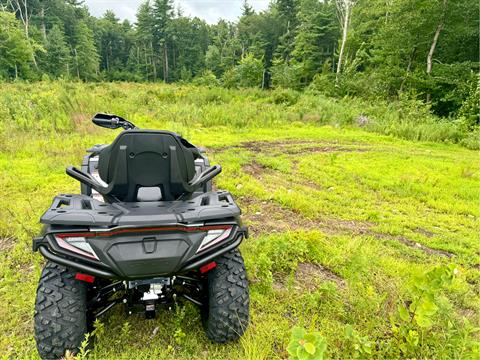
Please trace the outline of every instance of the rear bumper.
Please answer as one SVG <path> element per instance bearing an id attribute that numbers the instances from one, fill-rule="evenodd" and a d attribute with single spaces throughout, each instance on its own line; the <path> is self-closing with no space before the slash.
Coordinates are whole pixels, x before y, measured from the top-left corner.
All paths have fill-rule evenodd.
<path id="1" fill-rule="evenodd" d="M 182 257 L 174 267 L 168 266 L 168 261 L 162 264 L 163 259 L 138 259 L 135 264 L 136 268 L 141 270 L 132 271 L 127 269 L 118 262 L 103 256 L 100 257 L 108 261 L 97 261 L 88 259 L 67 252 L 57 246 L 52 235 L 48 234 L 43 237 L 34 239 L 33 247 L 35 251 L 38 250 L 46 259 L 81 272 L 99 277 L 111 279 L 122 279 L 129 280 L 134 279 L 149 278 L 157 276 L 168 276 L 190 272 L 197 269 L 225 253 L 239 246 L 243 240 L 243 238 L 248 236 L 246 228 L 237 228 L 231 237 L 221 244 L 203 253 L 192 256 Z"/>

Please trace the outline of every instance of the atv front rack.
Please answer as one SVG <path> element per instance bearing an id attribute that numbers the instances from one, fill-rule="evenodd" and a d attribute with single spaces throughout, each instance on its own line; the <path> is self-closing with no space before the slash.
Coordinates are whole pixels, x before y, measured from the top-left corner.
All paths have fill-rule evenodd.
<path id="1" fill-rule="evenodd" d="M 83 195 L 71 195 L 65 194 L 55 197 L 51 206 L 43 215 L 40 220 L 42 224 L 57 225 L 100 226 L 130 226 L 163 225 L 182 223 L 187 224 L 215 219 L 236 218 L 241 212 L 228 191 L 211 191 L 187 200 L 169 201 L 137 202 L 124 203 L 124 202 L 106 203 L 96 200 L 89 196 Z"/>

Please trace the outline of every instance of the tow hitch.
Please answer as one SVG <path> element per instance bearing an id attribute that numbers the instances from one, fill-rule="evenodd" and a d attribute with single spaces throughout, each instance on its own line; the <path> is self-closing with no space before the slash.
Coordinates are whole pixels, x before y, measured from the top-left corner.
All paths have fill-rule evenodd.
<path id="1" fill-rule="evenodd" d="M 151 319 L 155 318 L 156 312 L 156 305 L 174 303 L 176 299 L 176 295 L 173 290 L 172 286 L 175 280 L 174 278 L 166 278 L 161 277 L 153 279 L 128 281 L 128 289 L 132 292 L 141 294 L 140 301 L 143 305 L 146 319 Z M 128 313 L 132 314 L 132 306 L 129 306 Z"/>

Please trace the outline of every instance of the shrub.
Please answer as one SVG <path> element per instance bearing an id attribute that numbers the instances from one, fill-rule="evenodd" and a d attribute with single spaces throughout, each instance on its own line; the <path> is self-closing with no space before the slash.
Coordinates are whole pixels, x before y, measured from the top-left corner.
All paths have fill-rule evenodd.
<path id="1" fill-rule="evenodd" d="M 214 87 L 219 86 L 219 82 L 217 78 L 214 73 L 210 70 L 205 70 L 201 75 L 194 78 L 192 82 L 193 84 L 197 86 Z"/>
<path id="2" fill-rule="evenodd" d="M 301 67 L 298 65 L 293 65 L 287 64 L 283 62 L 274 61 L 274 65 L 272 66 L 271 71 L 272 84 L 274 88 L 290 88 L 294 89 L 299 90 L 301 86 L 300 81 L 301 71 Z"/>
<path id="3" fill-rule="evenodd" d="M 238 88 L 239 82 L 239 78 L 237 72 L 235 68 L 231 68 L 227 70 L 223 73 L 222 80 L 222 85 L 227 88 Z"/>
<path id="4" fill-rule="evenodd" d="M 276 104 L 289 105 L 287 106 L 293 105 L 297 102 L 300 96 L 300 93 L 296 91 L 289 89 L 277 89 L 272 91 L 270 98 L 270 102 Z"/>
<path id="5" fill-rule="evenodd" d="M 240 87 L 261 87 L 263 78 L 263 64 L 262 60 L 255 58 L 253 54 L 249 53 L 241 59 L 240 64 L 236 66 L 235 71 L 238 77 L 238 83 Z"/>

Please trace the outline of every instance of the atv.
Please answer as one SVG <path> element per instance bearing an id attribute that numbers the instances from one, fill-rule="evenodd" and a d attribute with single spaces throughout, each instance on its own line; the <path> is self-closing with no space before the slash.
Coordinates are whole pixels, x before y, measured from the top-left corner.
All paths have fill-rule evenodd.
<path id="1" fill-rule="evenodd" d="M 228 191 L 212 190 L 212 179 L 222 171 L 219 165 L 211 166 L 203 151 L 173 132 L 140 129 L 127 120 L 115 115 L 96 114 L 92 121 L 99 126 L 112 129 L 124 129 L 110 145 L 94 145 L 83 159 L 81 169 L 71 166 L 66 169 L 66 173 L 81 183 L 81 194 L 63 194 L 55 197 L 51 206 L 42 216 L 40 222 L 44 225 L 41 235 L 33 240 L 33 251 L 39 251 L 47 260 L 40 277 L 35 304 L 34 327 L 37 349 L 42 359 L 59 359 L 68 350 L 75 355 L 87 333 L 93 331 L 93 322 L 117 304 L 122 304 L 127 314 L 142 312 L 147 319 L 153 319 L 160 308 L 171 309 L 183 298 L 199 306 L 203 325 L 208 338 L 214 342 L 221 343 L 237 340 L 245 331 L 249 321 L 249 293 L 245 266 L 238 248 L 243 239 L 248 237 L 247 227 L 242 226 L 239 208 Z"/>

